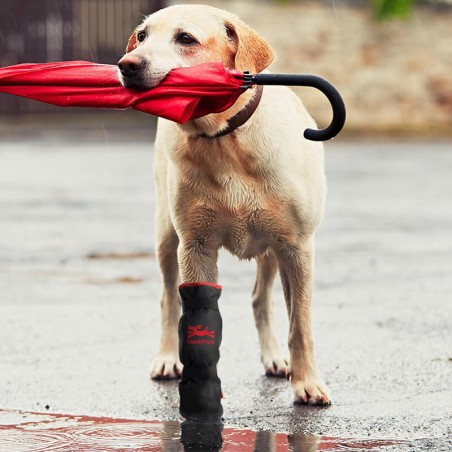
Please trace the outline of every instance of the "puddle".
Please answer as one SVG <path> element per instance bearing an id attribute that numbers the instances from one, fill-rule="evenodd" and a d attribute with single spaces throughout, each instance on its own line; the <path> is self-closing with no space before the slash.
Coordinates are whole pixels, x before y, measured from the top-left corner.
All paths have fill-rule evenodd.
<path id="1" fill-rule="evenodd" d="M 166 452 L 207 450 L 229 452 L 271 452 L 294 451 L 308 452 L 321 451 L 373 451 L 384 450 L 385 446 L 395 446 L 404 442 L 393 440 L 361 440 L 297 434 L 290 435 L 265 431 L 256 431 L 230 428 L 219 423 L 205 424 L 169 421 L 132 420 L 98 417 L 64 415 L 5 410 L 0 410 L 0 450 L 8 452 L 75 451 L 81 452 L 137 451 L 161 451 Z"/>

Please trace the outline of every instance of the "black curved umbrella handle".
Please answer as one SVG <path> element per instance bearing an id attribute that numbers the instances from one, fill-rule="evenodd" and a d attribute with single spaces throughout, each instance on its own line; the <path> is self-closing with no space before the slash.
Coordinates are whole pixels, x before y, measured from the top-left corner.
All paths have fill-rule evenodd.
<path id="1" fill-rule="evenodd" d="M 313 75 L 285 74 L 260 74 L 252 75 L 245 72 L 244 87 L 248 87 L 253 84 L 262 85 L 276 85 L 299 86 L 308 86 L 316 88 L 326 95 L 333 109 L 333 116 L 332 121 L 328 127 L 319 130 L 311 129 L 306 129 L 304 133 L 305 138 L 312 141 L 325 141 L 334 138 L 342 129 L 344 125 L 346 117 L 346 112 L 345 105 L 341 96 L 334 86 L 324 79 L 320 77 Z"/>

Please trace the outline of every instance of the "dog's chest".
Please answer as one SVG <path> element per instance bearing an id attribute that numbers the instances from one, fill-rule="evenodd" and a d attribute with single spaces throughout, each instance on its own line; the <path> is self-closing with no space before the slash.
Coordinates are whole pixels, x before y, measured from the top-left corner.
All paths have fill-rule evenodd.
<path id="1" fill-rule="evenodd" d="M 248 259 L 263 253 L 267 249 L 270 244 L 269 235 L 269 231 L 266 231 L 264 225 L 260 223 L 258 218 L 263 216 L 262 211 L 249 212 L 239 209 L 228 214 L 219 215 L 220 228 L 218 229 L 217 234 L 219 245 L 224 247 L 239 258 Z"/>
<path id="2" fill-rule="evenodd" d="M 277 172 L 262 161 L 262 156 L 253 156 L 237 150 L 227 155 L 213 146 L 210 153 L 204 150 L 204 159 L 200 160 L 199 149 L 193 148 L 191 154 L 186 154 L 187 165 L 174 181 L 178 187 L 176 191 L 176 212 L 180 213 L 178 220 L 179 228 L 192 237 L 196 237 L 203 241 L 210 239 L 218 245 L 224 247 L 240 258 L 246 259 L 256 257 L 289 235 L 295 223 L 293 205 L 282 188 L 284 186 Z"/>
<path id="3" fill-rule="evenodd" d="M 224 247 L 239 258 L 248 259 L 258 256 L 264 252 L 283 236 L 287 233 L 288 227 L 287 223 L 288 215 L 287 209 L 283 199 L 276 200 L 259 191 L 250 189 L 247 193 L 234 190 L 235 202 L 231 202 L 231 196 L 226 196 L 226 203 L 218 202 L 216 209 L 217 227 L 216 235 L 220 246 Z"/>

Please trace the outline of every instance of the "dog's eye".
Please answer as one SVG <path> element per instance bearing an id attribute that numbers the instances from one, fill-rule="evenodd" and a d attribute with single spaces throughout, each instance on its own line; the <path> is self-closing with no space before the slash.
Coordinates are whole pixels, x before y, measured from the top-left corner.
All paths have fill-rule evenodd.
<path id="1" fill-rule="evenodd" d="M 185 45 L 192 45 L 198 42 L 193 38 L 193 37 L 186 33 L 180 33 L 177 37 L 176 39 L 178 43 Z"/>
<path id="2" fill-rule="evenodd" d="M 136 36 L 137 36 L 137 40 L 140 42 L 143 42 L 144 41 L 146 37 L 146 32 L 144 31 L 140 31 L 142 32 L 138 32 Z"/>

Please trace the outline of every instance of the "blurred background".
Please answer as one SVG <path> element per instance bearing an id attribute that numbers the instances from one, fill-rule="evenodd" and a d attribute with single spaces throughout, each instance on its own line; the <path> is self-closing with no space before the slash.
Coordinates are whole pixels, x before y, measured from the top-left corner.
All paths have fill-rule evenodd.
<path id="1" fill-rule="evenodd" d="M 235 12 L 264 36 L 279 54 L 271 69 L 275 72 L 313 73 L 329 79 L 343 95 L 348 109 L 348 121 L 342 136 L 388 136 L 421 137 L 452 136 L 452 78 L 449 71 L 452 66 L 452 5 L 450 0 L 263 0 L 222 1 L 208 0 L 203 2 Z M 0 66 L 28 62 L 39 62 L 82 59 L 114 65 L 122 54 L 130 33 L 144 16 L 172 3 L 191 3 L 160 0 L 3 0 L 0 5 Z M 64 110 L 8 95 L 0 95 L 0 139 L 22 135 L 24 123 L 29 134 L 61 133 L 78 127 L 86 129 L 85 138 L 125 139 L 128 130 L 137 138 L 152 139 L 154 120 L 134 112 Z M 304 88 L 296 90 L 320 125 L 326 124 L 331 116 L 329 106 L 323 96 L 314 90 Z"/>

